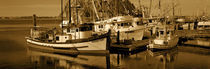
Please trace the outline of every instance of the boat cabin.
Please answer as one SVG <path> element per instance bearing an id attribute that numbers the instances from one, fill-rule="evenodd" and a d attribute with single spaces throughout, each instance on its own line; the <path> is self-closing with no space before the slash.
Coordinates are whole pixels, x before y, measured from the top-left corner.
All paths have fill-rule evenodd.
<path id="1" fill-rule="evenodd" d="M 49 29 L 42 27 L 34 27 L 36 28 L 32 28 L 30 32 L 30 37 L 33 39 L 38 39 L 42 38 L 43 33 L 44 33 Z"/>
<path id="2" fill-rule="evenodd" d="M 173 26 L 166 26 L 168 27 L 163 28 L 165 27 L 157 27 L 157 31 L 158 29 L 156 36 L 158 37 L 156 38 L 165 39 L 167 36 L 167 39 L 170 39 L 172 35 L 173 36 L 175 32 L 174 33 L 175 28 L 174 30 Z"/>
<path id="3" fill-rule="evenodd" d="M 197 27 L 199 27 L 196 29 L 201 30 L 210 30 L 210 21 L 206 22 L 199 22 Z"/>
<path id="4" fill-rule="evenodd" d="M 68 37 L 70 40 L 83 39 L 91 37 L 93 32 L 93 26 L 95 26 L 91 23 L 83 23 L 85 24 L 80 24 L 76 26 L 77 25 L 69 27 L 68 27 L 63 30 L 64 33 L 68 35 L 70 36 Z"/>
<path id="5" fill-rule="evenodd" d="M 68 41 L 69 39 L 70 41 L 71 36 L 66 34 L 56 34 L 55 39 L 56 43 L 64 43 Z"/>

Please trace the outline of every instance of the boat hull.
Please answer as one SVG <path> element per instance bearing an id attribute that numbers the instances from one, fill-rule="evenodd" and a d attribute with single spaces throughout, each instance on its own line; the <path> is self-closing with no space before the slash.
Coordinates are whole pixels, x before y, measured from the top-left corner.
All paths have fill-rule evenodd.
<path id="1" fill-rule="evenodd" d="M 36 41 L 31 39 L 27 39 L 28 44 L 35 46 L 43 47 L 47 48 L 60 49 L 76 49 L 80 51 L 91 51 L 102 50 L 106 50 L 106 38 L 102 38 L 102 39 L 95 40 L 86 42 L 74 43 L 47 43 Z"/>

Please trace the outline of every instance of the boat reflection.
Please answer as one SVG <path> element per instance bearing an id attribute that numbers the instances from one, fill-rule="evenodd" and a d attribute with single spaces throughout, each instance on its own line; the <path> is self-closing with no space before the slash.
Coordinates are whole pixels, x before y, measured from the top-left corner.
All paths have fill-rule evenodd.
<path id="1" fill-rule="evenodd" d="M 159 51 L 153 52 L 149 50 L 139 52 L 131 54 L 110 54 L 105 56 L 99 55 L 87 55 L 89 54 L 83 55 L 71 55 L 46 52 L 35 50 L 28 48 L 27 51 L 30 58 L 31 63 L 35 69 L 37 68 L 42 69 L 52 69 L 56 68 L 61 69 L 59 68 L 66 69 L 137 69 L 141 68 L 146 69 L 158 69 L 156 68 L 163 69 L 172 69 L 174 68 L 174 64 L 177 56 L 178 50 L 177 48 L 172 49 L 168 50 Z"/>
<path id="2" fill-rule="evenodd" d="M 178 50 L 178 48 L 172 48 L 174 49 L 160 51 L 156 51 L 154 52 L 150 50 L 147 51 L 148 55 L 147 56 L 147 60 L 151 66 L 148 67 L 152 67 L 148 69 L 174 69 L 174 65 L 177 58 Z"/>
<path id="3" fill-rule="evenodd" d="M 75 55 L 77 56 L 73 55 L 73 56 L 71 55 L 61 54 L 45 52 L 40 51 L 36 50 L 35 50 L 28 48 L 27 51 L 28 55 L 30 58 L 31 63 L 35 69 L 37 68 L 46 69 L 107 69 L 111 68 L 106 66 L 111 66 L 107 62 L 111 61 L 109 59 L 109 56 L 96 56 L 90 55 L 92 56 L 86 55 Z"/>
<path id="4" fill-rule="evenodd" d="M 169 50 L 156 51 L 154 52 L 150 50 L 138 52 L 138 53 L 127 55 L 129 54 L 111 54 L 110 57 L 111 63 L 110 61 L 111 65 L 119 66 L 117 67 L 120 69 L 140 69 L 138 68 L 147 69 L 173 69 L 174 67 L 175 62 L 177 57 L 178 52 L 178 48 L 177 47 Z"/>

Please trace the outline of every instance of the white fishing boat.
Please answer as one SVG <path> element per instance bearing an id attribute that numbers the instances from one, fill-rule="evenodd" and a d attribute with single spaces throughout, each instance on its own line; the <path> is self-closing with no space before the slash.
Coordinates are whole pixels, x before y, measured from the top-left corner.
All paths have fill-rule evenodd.
<path id="1" fill-rule="evenodd" d="M 77 22 L 72 22 L 72 17 L 70 13 L 69 16 L 69 20 L 68 22 L 63 21 L 63 17 L 62 15 L 62 20 L 61 29 L 55 29 L 57 28 L 49 29 L 45 29 L 36 26 L 36 17 L 34 17 L 34 25 L 35 27 L 31 29 L 31 31 L 30 36 L 26 38 L 27 42 L 30 44 L 38 46 L 47 48 L 62 49 L 75 49 L 81 51 L 107 51 L 107 33 L 100 34 L 93 34 L 94 30 L 93 28 L 95 24 L 91 23 L 82 23 L 77 19 L 76 18 Z M 67 24 L 65 26 L 63 23 L 64 22 Z M 68 12 L 71 13 L 71 11 Z M 71 2 L 70 0 L 69 2 Z"/>
<path id="2" fill-rule="evenodd" d="M 165 26 L 166 25 L 162 25 L 158 27 L 156 28 L 158 28 L 157 31 L 157 35 L 155 39 L 149 42 L 151 43 L 147 46 L 148 48 L 149 49 L 158 49 L 156 50 L 160 49 L 158 50 L 170 49 L 176 46 L 178 42 L 178 40 L 179 40 L 177 35 L 175 35 L 174 25 L 173 27 L 173 25 L 169 25 Z"/>
<path id="3" fill-rule="evenodd" d="M 118 30 L 119 31 L 121 36 L 120 35 L 120 40 L 130 39 L 137 40 L 142 40 L 143 38 L 144 31 L 145 29 L 145 25 L 141 20 L 140 18 L 136 18 L 131 16 L 116 16 L 118 17 L 114 17 L 106 20 L 96 22 L 94 23 L 98 25 L 96 27 L 95 25 L 96 32 L 104 31 L 108 31 L 110 29 L 112 30 L 112 34 L 115 35 L 117 35 Z"/>
<path id="4" fill-rule="evenodd" d="M 200 30 L 209 30 L 210 28 L 210 21 L 200 21 L 202 22 L 198 22 L 198 26 L 197 29 Z"/>
<path id="5" fill-rule="evenodd" d="M 92 31 L 91 27 L 93 27 L 90 25 L 80 25 L 79 27 L 69 28 L 67 28 L 65 29 L 63 34 L 56 30 L 55 29 L 53 30 L 40 31 L 40 29 L 36 28 L 37 29 L 32 28 L 31 31 L 31 35 L 27 38 L 27 42 L 31 44 L 33 44 L 46 47 L 57 48 L 75 48 L 79 50 L 106 50 L 106 35 L 108 34 L 98 35 L 92 35 Z"/>

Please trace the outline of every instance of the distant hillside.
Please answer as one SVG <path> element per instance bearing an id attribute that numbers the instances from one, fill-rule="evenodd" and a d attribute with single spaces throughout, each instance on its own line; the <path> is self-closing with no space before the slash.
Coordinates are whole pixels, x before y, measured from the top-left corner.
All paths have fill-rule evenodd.
<path id="1" fill-rule="evenodd" d="M 0 17 L 0 20 L 33 20 L 33 17 L 31 16 L 22 16 L 18 17 Z M 51 16 L 45 17 L 47 16 L 43 17 L 39 17 L 38 15 L 37 19 L 40 20 L 60 20 L 60 17 L 49 17 Z"/>

